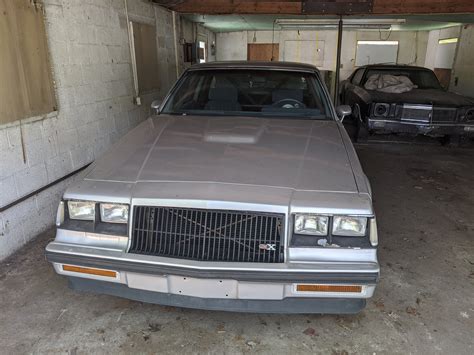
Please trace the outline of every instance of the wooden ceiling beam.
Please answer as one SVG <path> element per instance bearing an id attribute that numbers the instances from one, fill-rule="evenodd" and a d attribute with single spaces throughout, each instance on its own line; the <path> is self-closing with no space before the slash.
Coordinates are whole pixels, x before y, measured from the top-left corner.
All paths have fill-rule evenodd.
<path id="1" fill-rule="evenodd" d="M 474 12 L 474 0 L 374 0 L 373 13 L 376 14 L 434 14 L 465 13 Z"/>
<path id="2" fill-rule="evenodd" d="M 193 0 L 191 1 L 185 1 L 175 6 L 167 6 L 176 12 L 187 13 L 212 14 L 214 15 L 223 14 L 302 14 L 301 0 L 276 0 L 272 1 L 238 0 Z M 157 3 L 160 3 L 160 0 L 153 0 Z"/>
<path id="3" fill-rule="evenodd" d="M 210 14 L 214 15 L 223 14 L 278 14 L 299 15 L 303 13 L 302 0 L 275 0 L 271 1 L 265 0 L 151 0 L 156 3 L 178 12 L 183 13 L 187 13 Z M 373 0 L 373 9 L 371 14 L 387 15 L 396 14 L 425 14 L 474 13 L 474 0 Z M 312 13 L 316 15 L 337 15 L 326 12 L 322 13 Z M 342 2 L 346 2 L 349 0 L 335 0 Z M 328 2 L 333 0 L 320 0 Z"/>

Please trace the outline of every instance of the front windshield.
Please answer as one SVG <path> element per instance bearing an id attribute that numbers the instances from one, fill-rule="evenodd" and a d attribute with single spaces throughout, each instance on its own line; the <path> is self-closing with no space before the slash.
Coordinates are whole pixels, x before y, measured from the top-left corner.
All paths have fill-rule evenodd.
<path id="1" fill-rule="evenodd" d="M 395 76 L 405 76 L 409 78 L 413 84 L 414 84 L 420 89 L 442 89 L 441 85 L 433 72 L 429 70 L 417 69 L 369 69 L 365 77 L 365 81 L 373 75 L 378 74 L 387 74 Z"/>
<path id="2" fill-rule="evenodd" d="M 331 118 L 328 104 L 320 82 L 314 74 L 294 71 L 231 69 L 208 69 L 204 70 L 193 70 L 187 73 L 167 101 L 162 112 L 170 114 L 215 115 L 234 115 L 271 117 L 290 117 L 320 119 L 327 119 Z"/>

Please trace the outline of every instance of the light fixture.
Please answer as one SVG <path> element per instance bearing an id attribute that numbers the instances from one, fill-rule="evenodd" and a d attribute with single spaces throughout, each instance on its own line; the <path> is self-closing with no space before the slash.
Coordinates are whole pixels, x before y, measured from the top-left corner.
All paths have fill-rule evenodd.
<path id="1" fill-rule="evenodd" d="M 442 39 L 437 42 L 440 44 L 445 44 L 456 43 L 458 42 L 458 38 L 445 38 L 447 39 Z"/>
<path id="2" fill-rule="evenodd" d="M 400 43 L 397 41 L 367 41 L 359 40 L 361 41 L 357 41 L 358 46 L 359 44 L 380 45 L 397 45 Z"/>
<path id="3" fill-rule="evenodd" d="M 284 29 L 330 29 L 338 27 L 338 19 L 276 19 L 274 23 Z M 342 21 L 345 29 L 390 29 L 392 25 L 399 25 L 405 23 L 406 19 L 347 19 Z"/>

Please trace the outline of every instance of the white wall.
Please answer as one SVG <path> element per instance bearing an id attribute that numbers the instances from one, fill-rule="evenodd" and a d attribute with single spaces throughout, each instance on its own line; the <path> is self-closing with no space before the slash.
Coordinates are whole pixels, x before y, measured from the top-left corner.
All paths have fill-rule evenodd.
<path id="1" fill-rule="evenodd" d="M 85 3 L 71 0 L 43 0 L 48 41 L 59 111 L 41 117 L 31 118 L 15 122 L 0 127 L 0 208 L 70 173 L 92 161 L 121 136 L 148 116 L 150 103 L 153 99 L 164 95 L 176 79 L 176 66 L 171 13 L 144 0 L 127 0 L 131 20 L 156 24 L 159 65 L 158 72 L 161 85 L 160 90 L 142 97 L 142 106 L 133 105 L 133 92 L 131 63 L 123 0 L 96 0 Z M 0 213 L 0 260 L 12 253 L 33 237 L 53 224 L 57 203 L 69 181 L 65 181 Z M 24 163 L 22 145 L 26 158 Z"/>
<path id="2" fill-rule="evenodd" d="M 287 30 L 289 31 L 275 31 L 274 35 L 271 31 L 247 31 L 220 33 L 216 33 L 217 49 L 217 60 L 247 60 L 247 43 L 272 43 L 272 35 L 275 43 L 279 43 L 279 55 L 281 61 L 289 56 L 285 53 L 285 41 L 324 41 L 324 58 L 321 63 L 317 63 L 318 69 L 334 71 L 336 66 L 337 30 L 305 31 Z M 341 71 L 341 79 L 347 78 L 354 70 L 357 42 L 359 40 L 375 40 L 386 39 L 399 41 L 398 63 L 405 64 L 423 65 L 425 61 L 426 50 L 428 39 L 428 31 L 408 31 L 390 32 L 384 31 L 380 33 L 376 31 L 344 31 L 342 42 Z M 292 58 L 296 55 L 291 53 Z"/>
<path id="3" fill-rule="evenodd" d="M 427 53 L 425 63 L 426 67 L 433 69 L 441 64 L 445 67 L 446 61 L 440 61 L 440 47 L 445 46 L 438 43 L 439 39 L 458 38 L 457 47 L 455 51 L 450 83 L 448 90 L 454 92 L 464 95 L 474 97 L 474 25 L 465 25 L 463 26 L 456 26 L 443 29 L 430 31 L 427 47 Z"/>
<path id="4" fill-rule="evenodd" d="M 216 61 L 237 60 L 247 60 L 247 32 L 243 31 L 238 32 L 220 33 L 216 33 Z"/>
<path id="5" fill-rule="evenodd" d="M 445 29 L 435 30 L 429 31 L 429 34 L 427 44 L 426 57 L 425 61 L 424 66 L 433 70 L 436 66 L 436 58 L 439 57 L 438 53 L 439 44 L 438 42 L 440 39 L 455 38 L 459 37 L 460 31 L 460 26 L 452 26 L 454 27 L 443 28 Z"/>
<path id="6" fill-rule="evenodd" d="M 453 67 L 453 71 L 451 77 L 450 90 L 464 95 L 474 97 L 474 25 L 464 25 L 461 30 L 460 37 Z"/>

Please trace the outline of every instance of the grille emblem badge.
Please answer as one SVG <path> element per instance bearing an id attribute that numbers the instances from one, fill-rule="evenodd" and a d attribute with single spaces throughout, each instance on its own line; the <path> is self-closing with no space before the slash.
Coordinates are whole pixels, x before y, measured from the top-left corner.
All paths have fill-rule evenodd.
<path id="1" fill-rule="evenodd" d="M 259 249 L 264 250 L 271 251 L 275 251 L 276 249 L 276 244 L 259 244 Z"/>

